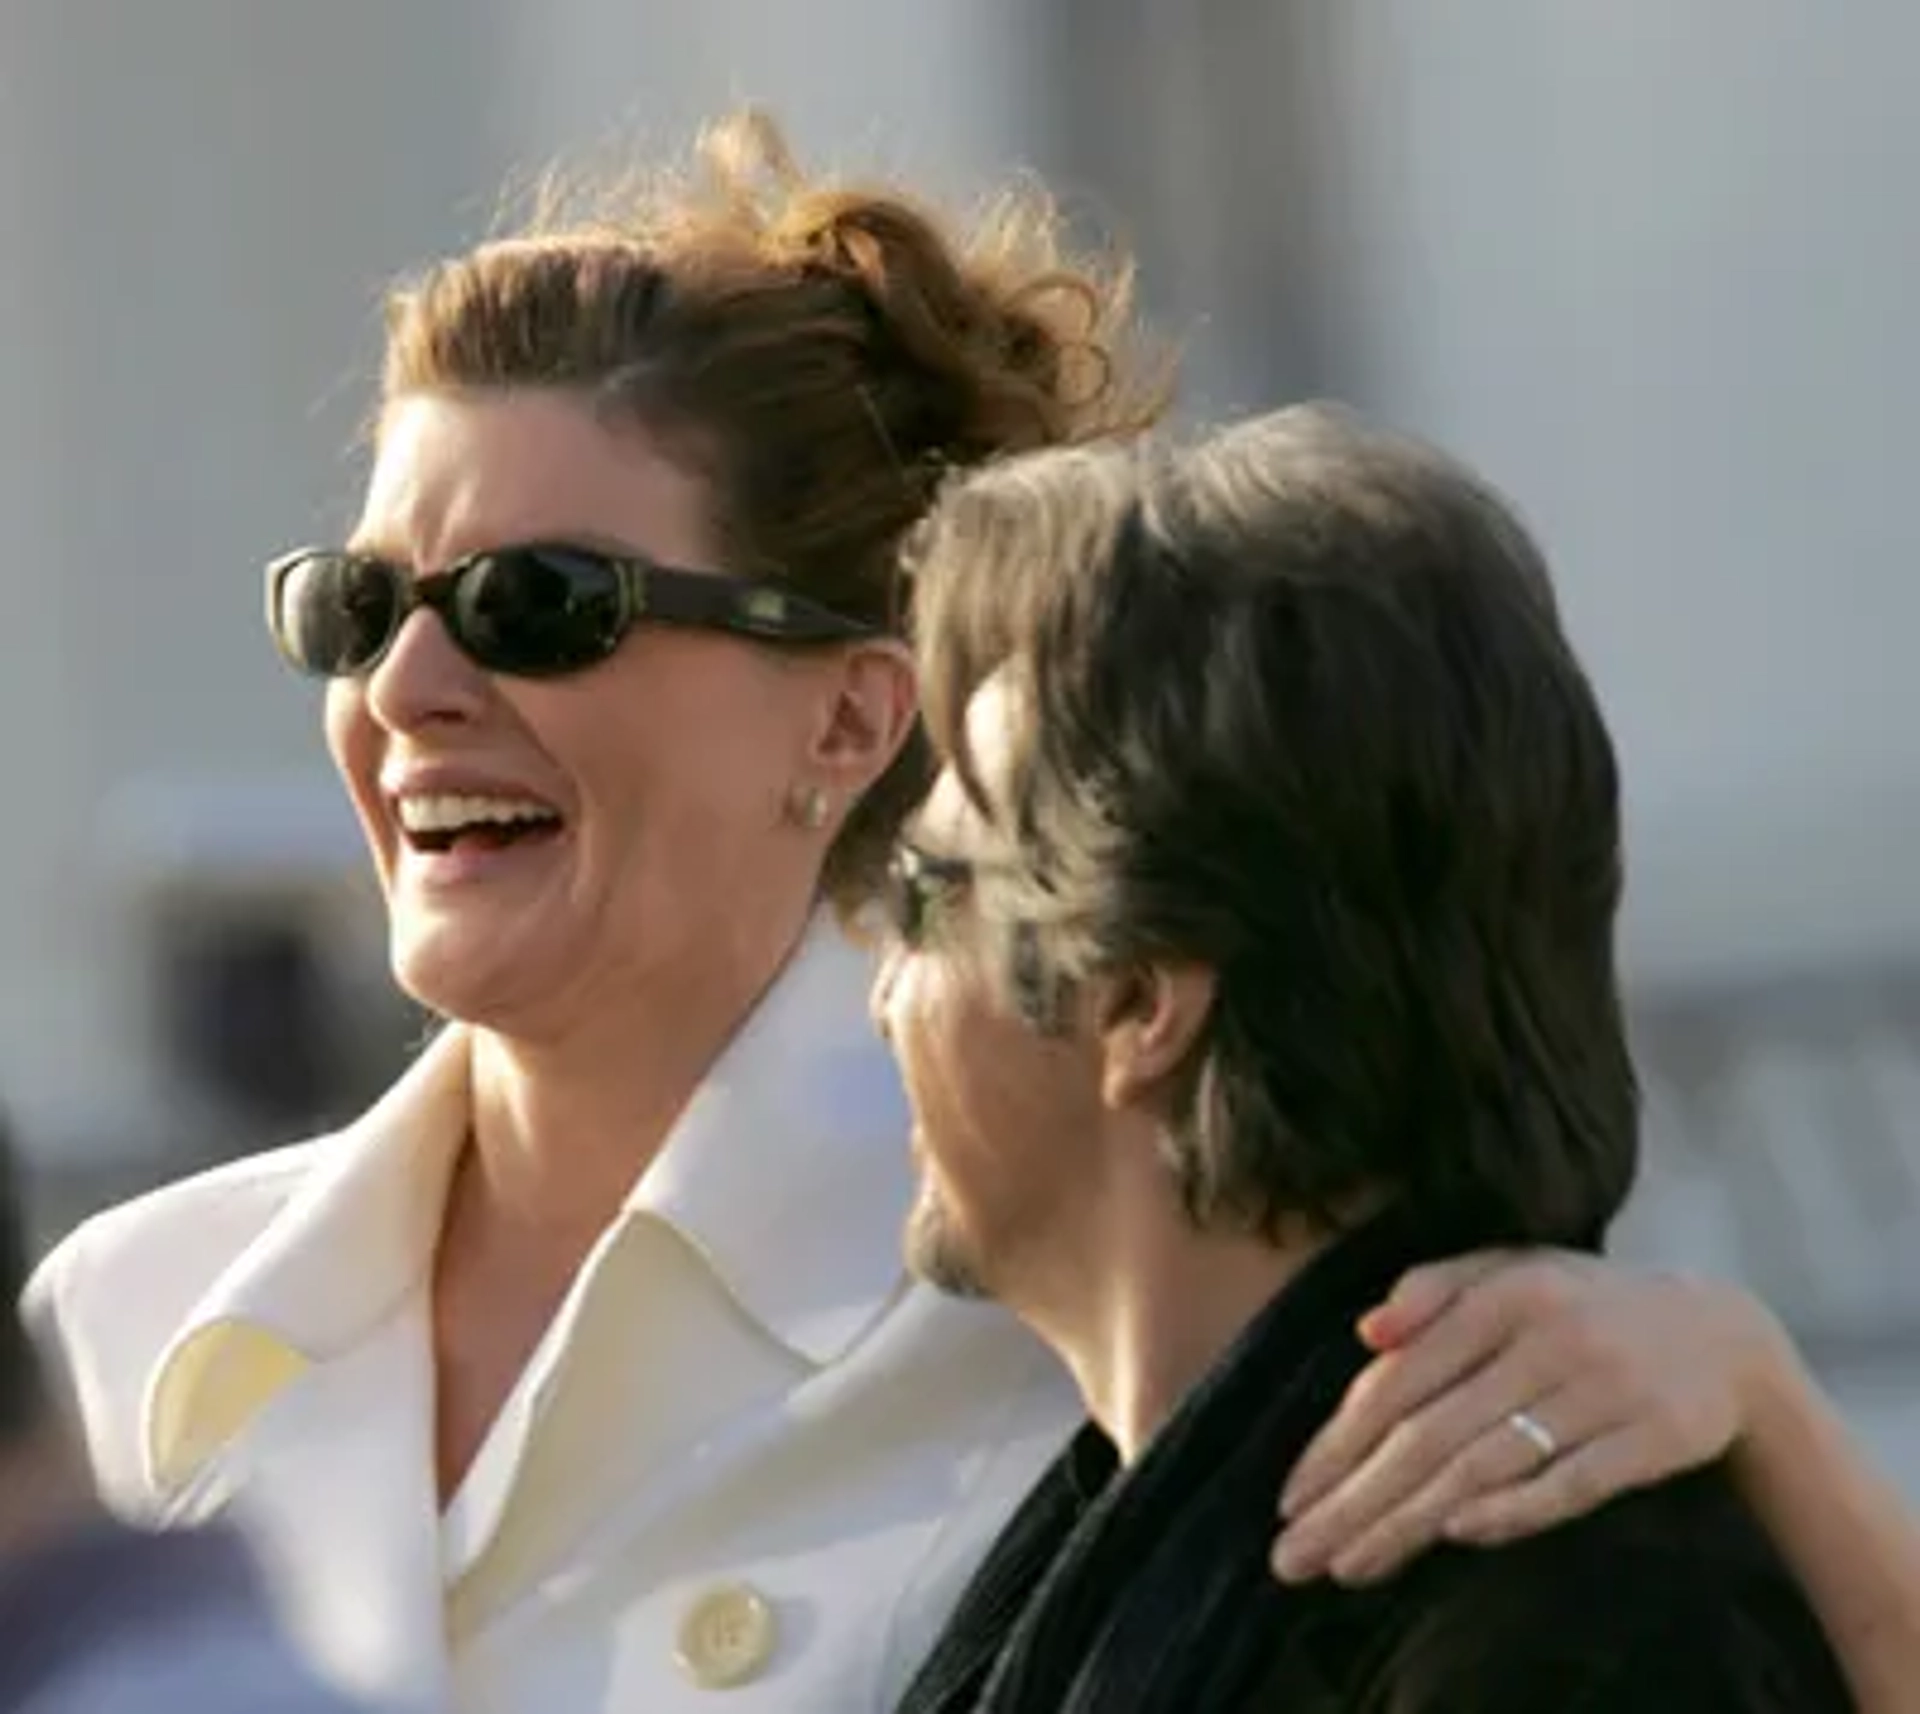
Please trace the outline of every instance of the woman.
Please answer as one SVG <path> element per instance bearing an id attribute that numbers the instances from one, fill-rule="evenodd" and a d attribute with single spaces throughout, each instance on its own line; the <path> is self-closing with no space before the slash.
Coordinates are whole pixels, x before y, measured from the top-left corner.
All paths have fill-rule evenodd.
<path id="1" fill-rule="evenodd" d="M 893 640 L 896 546 L 948 470 L 1048 443 L 1138 430 L 1158 414 L 1163 368 L 1129 332 L 1123 281 L 1067 266 L 1045 215 L 1014 203 L 963 246 L 894 192 L 835 190 L 801 178 L 766 125 L 745 119 L 710 138 L 706 180 L 659 186 L 635 208 L 481 247 L 393 295 L 370 485 L 350 548 L 288 555 L 269 574 L 273 632 L 293 664 L 328 679 L 326 736 L 384 884 L 397 979 L 451 1024 L 381 1104 L 340 1134 L 205 1174 L 88 1222 L 45 1265 L 30 1307 L 65 1372 L 103 1490 L 129 1515 L 184 1521 L 228 1506 L 251 1527 L 306 1645 L 344 1683 L 392 1702 L 480 1709 L 693 1708 L 724 1686 L 736 1707 L 829 1712 L 889 1705 L 975 1561 L 1077 1414 L 1071 1386 L 1009 1322 L 905 1286 L 898 1249 L 910 1178 L 898 1086 L 865 1020 L 866 963 L 831 920 L 863 906 L 923 776 L 907 658 Z M 1694 1435 L 1613 1476 L 1615 1486 L 1720 1450 Z"/>

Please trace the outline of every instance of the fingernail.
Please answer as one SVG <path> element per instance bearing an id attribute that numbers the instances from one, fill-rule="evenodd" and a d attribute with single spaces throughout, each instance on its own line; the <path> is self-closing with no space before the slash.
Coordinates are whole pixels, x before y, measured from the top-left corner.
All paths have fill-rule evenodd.
<path id="1" fill-rule="evenodd" d="M 1319 1575 L 1323 1572 L 1326 1558 L 1324 1538 L 1316 1536 L 1313 1532 L 1294 1526 L 1283 1530 L 1275 1543 L 1276 1568 L 1283 1568 L 1283 1574 L 1295 1581 Z"/>
<path id="2" fill-rule="evenodd" d="M 1283 1541 L 1272 1556 L 1272 1565 L 1276 1576 L 1283 1581 L 1293 1583 L 1305 1581 L 1309 1574 L 1309 1568 L 1305 1555 L 1294 1546 Z"/>
<path id="3" fill-rule="evenodd" d="M 1336 1558 L 1327 1570 L 1332 1580 L 1346 1587 L 1360 1587 L 1368 1581 L 1371 1568 L 1365 1561 L 1347 1560 Z"/>
<path id="4" fill-rule="evenodd" d="M 1381 1306 L 1360 1317 L 1356 1327 L 1357 1336 L 1363 1345 L 1376 1354 L 1382 1354 L 1396 1348 L 1401 1341 L 1402 1333 L 1401 1325 L 1391 1306 Z"/>

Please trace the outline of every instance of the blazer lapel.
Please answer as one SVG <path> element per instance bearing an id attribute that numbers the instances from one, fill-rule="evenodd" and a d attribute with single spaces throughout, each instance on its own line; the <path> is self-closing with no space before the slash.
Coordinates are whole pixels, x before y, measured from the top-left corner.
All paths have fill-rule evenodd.
<path id="1" fill-rule="evenodd" d="M 234 1495 L 230 1509 L 258 1547 L 291 1631 L 347 1687 L 419 1708 L 443 1707 L 448 1683 L 442 1563 L 431 1439 L 433 1401 L 427 1309 L 418 1295 L 353 1351 L 307 1370 L 281 1390 L 209 1464 L 213 1491 Z"/>
<path id="2" fill-rule="evenodd" d="M 456 1624 L 485 1621 L 496 1635 L 512 1628 L 523 1604 L 536 1611 L 605 1576 L 609 1565 L 661 1541 L 748 1468 L 772 1461 L 782 1440 L 837 1384 L 839 1363 L 875 1329 L 907 1284 L 899 1237 L 913 1192 L 905 1097 L 864 1009 L 870 961 L 825 917 L 811 928 L 780 978 L 704 1079 L 578 1279 L 563 1318 L 555 1385 L 530 1432 L 516 1487 L 525 1487 L 542 1464 L 608 1469 L 635 1455 L 637 1433 L 659 1444 L 660 1459 L 640 1458 L 608 1508 L 572 1521 L 565 1537 L 522 1535 L 510 1506 L 490 1554 L 455 1594 Z M 703 1400 L 704 1417 L 663 1432 L 662 1379 L 699 1369 L 710 1341 L 735 1340 L 740 1311 L 769 1351 L 733 1394 Z M 691 1260 L 702 1282 L 665 1322 L 650 1314 L 649 1266 L 641 1258 L 664 1243 Z"/>
<path id="3" fill-rule="evenodd" d="M 385 1704 L 399 1689 L 410 1705 L 441 1706 L 448 1676 L 439 1518 L 431 1442 L 435 1403 L 428 1300 L 429 1265 L 450 1165 L 466 1132 L 468 1042 L 458 1029 L 445 1031 L 387 1097 L 353 1127 L 319 1145 L 315 1165 L 280 1213 L 215 1281 L 148 1374 L 142 1411 L 142 1449 L 148 1486 L 162 1521 L 188 1523 L 227 1510 L 247 1531 L 295 1634 L 340 1681 Z"/>

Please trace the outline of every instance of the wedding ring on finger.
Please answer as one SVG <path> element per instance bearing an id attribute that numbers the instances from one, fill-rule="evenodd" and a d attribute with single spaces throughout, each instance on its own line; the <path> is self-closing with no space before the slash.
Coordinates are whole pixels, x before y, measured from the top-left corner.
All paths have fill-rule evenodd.
<path id="1" fill-rule="evenodd" d="M 1529 1411 L 1523 1409 L 1512 1412 L 1506 1419 L 1506 1426 L 1523 1439 L 1539 1454 L 1542 1465 L 1550 1463 L 1559 1455 L 1559 1444 L 1554 1434 L 1539 1418 Z"/>

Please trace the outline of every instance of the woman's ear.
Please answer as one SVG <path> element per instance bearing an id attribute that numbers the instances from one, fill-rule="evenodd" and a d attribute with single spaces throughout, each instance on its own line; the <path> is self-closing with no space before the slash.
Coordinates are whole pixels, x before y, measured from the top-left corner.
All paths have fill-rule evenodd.
<path id="1" fill-rule="evenodd" d="M 857 643 L 841 651 L 836 671 L 826 682 L 826 695 L 808 759 L 809 770 L 843 805 L 859 797 L 880 778 L 906 742 L 918 713 L 913 659 L 905 645 L 887 638 Z"/>
<path id="2" fill-rule="evenodd" d="M 1097 1024 L 1101 1042 L 1103 1102 L 1113 1111 L 1150 1104 L 1186 1062 L 1210 1015 L 1217 988 L 1217 973 L 1209 966 L 1192 963 L 1151 963 L 1103 980 Z"/>

